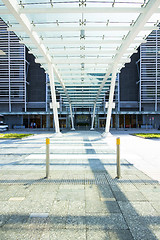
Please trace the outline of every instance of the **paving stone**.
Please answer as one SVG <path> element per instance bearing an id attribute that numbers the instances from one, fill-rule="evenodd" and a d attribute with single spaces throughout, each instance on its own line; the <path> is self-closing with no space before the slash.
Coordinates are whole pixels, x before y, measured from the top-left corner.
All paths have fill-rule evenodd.
<path id="1" fill-rule="evenodd" d="M 82 230 L 76 229 L 72 228 L 74 229 L 58 229 L 50 231 L 50 239 L 55 240 L 76 240 L 74 239 L 81 240 L 86 240 L 86 230 Z"/>
<path id="2" fill-rule="evenodd" d="M 19 210 L 20 204 L 22 202 L 18 201 L 15 202 L 11 201 L 6 201 L 8 202 L 3 202 L 5 203 L 1 205 L 0 209 L 0 213 L 3 214 L 18 213 L 18 208 Z"/>
<path id="3" fill-rule="evenodd" d="M 132 235 L 130 231 L 128 230 L 116 230 L 112 231 L 108 231 L 109 239 L 112 240 L 134 240 Z"/>
<path id="4" fill-rule="evenodd" d="M 66 228 L 66 224 L 67 218 L 66 216 L 52 215 L 50 215 L 48 219 L 49 228 L 50 230 L 55 229 L 60 229 L 58 230 L 63 229 L 64 229 Z"/>
<path id="5" fill-rule="evenodd" d="M 38 234 L 38 230 L 37 233 L 33 232 L 32 230 L 26 229 L 21 229 L 18 227 L 19 228 L 9 229 L 0 229 L 0 240 L 7 240 L 24 239 L 29 239 L 34 240 L 32 239 L 38 240 L 41 234 L 42 233 Z"/>
<path id="6" fill-rule="evenodd" d="M 4 224 L 5 226 L 5 223 L 9 220 L 10 216 L 9 214 L 3 214 L 5 215 L 1 214 L 0 215 L 0 226 L 1 228 Z"/>
<path id="7" fill-rule="evenodd" d="M 102 186 L 99 186 L 98 191 L 99 189 L 99 194 L 101 198 L 114 198 L 114 196 L 110 187 L 105 185 L 104 186 L 100 185 Z"/>
<path id="8" fill-rule="evenodd" d="M 158 201 L 154 202 L 150 201 L 151 204 L 158 213 L 160 214 L 160 202 Z"/>
<path id="9" fill-rule="evenodd" d="M 157 225 L 153 224 L 155 225 L 150 224 L 149 227 L 157 239 L 160 239 L 160 224 Z"/>
<path id="10" fill-rule="evenodd" d="M 131 191 L 125 191 L 124 194 L 129 201 L 147 201 L 146 197 L 139 191 L 135 191 L 129 192 Z"/>
<path id="11" fill-rule="evenodd" d="M 93 214 L 88 214 L 86 215 L 86 219 L 87 229 L 126 229 L 128 228 L 126 223 L 122 215 L 122 214 L 113 213 L 111 214 L 95 214 L 91 213 Z"/>
<path id="12" fill-rule="evenodd" d="M 53 215 L 66 216 L 68 214 L 69 202 L 68 200 L 63 201 L 57 200 L 56 199 L 53 203 L 52 208 L 51 206 L 50 213 Z"/>
<path id="13" fill-rule="evenodd" d="M 160 185 L 156 183 L 156 184 L 151 185 L 153 184 L 148 185 L 150 184 L 143 185 L 141 184 L 133 184 L 137 186 L 135 187 L 140 190 L 138 191 L 141 191 L 143 193 L 144 191 L 144 193 L 149 191 L 154 192 L 160 192 Z"/>
<path id="14" fill-rule="evenodd" d="M 121 211 L 122 212 L 124 216 L 128 216 L 129 215 L 134 218 L 135 215 L 139 215 L 138 214 L 135 210 L 131 203 L 130 202 L 120 201 L 118 203 L 120 207 Z"/>
<path id="15" fill-rule="evenodd" d="M 152 203 L 146 202 L 132 202 L 131 204 L 132 206 L 139 216 L 149 216 L 147 217 L 152 216 L 158 216 L 158 214 L 154 208 L 151 204 Z"/>
<path id="16" fill-rule="evenodd" d="M 116 201 L 98 201 L 100 202 L 94 201 L 87 201 L 86 204 L 86 212 L 89 213 L 120 213 L 120 209 Z"/>
<path id="17" fill-rule="evenodd" d="M 115 197 L 117 201 L 125 201 L 125 202 L 129 201 L 127 197 L 125 196 L 123 192 L 119 191 L 114 191 L 114 197 Z"/>
<path id="18" fill-rule="evenodd" d="M 154 194 L 149 191 L 148 192 L 146 191 L 144 192 L 143 193 L 143 194 L 148 201 L 150 201 L 154 202 L 155 200 L 155 202 L 159 201 L 160 197 L 160 193 L 158 192 L 154 192 Z"/>
<path id="19" fill-rule="evenodd" d="M 104 140 L 102 141 L 98 132 L 78 132 L 75 138 L 73 133 L 69 132 L 64 135 L 61 139 L 57 138 L 55 140 L 54 134 L 50 134 L 51 138 L 51 153 L 57 153 L 57 159 L 51 159 L 50 179 L 44 180 L 45 172 L 45 155 L 45 134 L 32 137 L 23 141 L 8 142 L 6 147 L 4 143 L 0 145 L 0 150 L 4 153 L 0 161 L 1 166 L 0 177 L 0 240 L 24 239 L 45 240 L 58 239 L 56 240 L 70 239 L 101 240 L 105 239 L 114 240 L 145 240 L 160 239 L 160 206 L 159 202 L 160 192 L 160 185 L 130 164 L 124 159 L 122 159 L 122 179 L 116 179 L 115 162 L 115 153 Z M 29 217 L 32 212 L 38 214 L 36 217 Z M 59 158 L 62 151 L 62 146 L 64 146 L 63 157 Z M 46 217 L 40 217 L 40 213 L 47 213 Z M 90 154 L 84 158 L 84 153 Z"/>
<path id="20" fill-rule="evenodd" d="M 77 229 L 86 229 L 86 225 L 85 216 L 67 216 L 66 219 L 66 229 L 74 229 L 72 228 Z"/>
<path id="21" fill-rule="evenodd" d="M 23 213 L 23 212 L 27 214 L 29 214 L 33 212 L 40 212 L 38 213 L 45 212 L 50 212 L 50 211 L 52 207 L 52 202 L 48 201 L 49 202 L 43 201 L 38 201 L 34 199 L 30 200 L 31 199 L 27 199 L 25 200 L 20 204 L 18 209 L 17 210 L 18 213 Z"/>
<path id="22" fill-rule="evenodd" d="M 146 240 L 144 239 L 151 240 L 157 240 L 157 239 L 154 234 L 152 230 L 150 229 L 148 225 L 145 221 L 144 218 L 143 218 L 139 216 L 134 216 L 134 217 L 130 215 L 126 216 L 125 217 L 125 218 L 129 227 L 129 229 L 131 232 L 134 238 L 134 239 L 139 240 Z"/>
<path id="23" fill-rule="evenodd" d="M 110 238 L 109 234 L 107 230 L 99 229 L 94 229 L 96 230 L 92 229 L 87 229 L 87 240 L 99 240 L 97 239 L 102 240 L 110 240 Z"/>
<path id="24" fill-rule="evenodd" d="M 121 188 L 124 193 L 125 191 L 129 192 L 131 192 L 129 191 L 134 192 L 138 190 L 134 184 L 125 184 L 124 182 L 124 185 L 123 183 Z"/>
<path id="25" fill-rule="evenodd" d="M 44 230 L 39 240 L 50 240 L 50 238 L 51 240 L 50 235 L 48 228 L 47 230 Z"/>
<path id="26" fill-rule="evenodd" d="M 85 197 L 84 190 L 81 190 L 79 189 L 75 191 L 73 190 L 68 191 L 70 190 L 62 190 L 58 191 L 56 198 L 58 200 L 79 200 L 84 201 L 85 199 Z"/>
<path id="27" fill-rule="evenodd" d="M 81 216 L 85 215 L 85 201 L 71 201 L 69 202 L 68 215 L 75 216 Z"/>

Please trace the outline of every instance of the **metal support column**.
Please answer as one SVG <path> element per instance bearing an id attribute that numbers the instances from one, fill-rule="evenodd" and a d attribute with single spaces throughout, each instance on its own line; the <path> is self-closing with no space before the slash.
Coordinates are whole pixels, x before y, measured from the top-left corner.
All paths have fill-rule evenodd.
<path id="1" fill-rule="evenodd" d="M 8 95 L 9 99 L 9 112 L 11 112 L 11 74 L 10 69 L 11 71 L 10 66 L 11 68 L 10 59 L 11 59 L 10 52 L 11 48 L 10 50 L 10 32 L 8 32 L 8 72 L 9 86 L 9 97 Z"/>
<path id="2" fill-rule="evenodd" d="M 49 130 L 50 130 L 50 114 L 48 114 L 50 113 L 46 114 L 46 129 Z"/>
<path id="3" fill-rule="evenodd" d="M 119 123 L 119 113 L 117 116 L 117 128 L 120 128 Z"/>
<path id="4" fill-rule="evenodd" d="M 30 126 L 30 117 L 28 113 L 28 129 Z"/>
<path id="5" fill-rule="evenodd" d="M 93 113 L 91 126 L 90 130 L 94 130 L 94 126 L 93 128 L 94 125 L 95 113 L 96 106 L 96 103 L 94 103 Z"/>
<path id="6" fill-rule="evenodd" d="M 73 130 L 75 130 L 74 125 L 73 116 L 72 112 L 72 108 L 71 103 L 69 103 L 70 109 L 71 123 L 71 130 L 75 131 Z"/>
<path id="7" fill-rule="evenodd" d="M 40 128 L 44 127 L 42 125 L 42 115 L 40 115 Z"/>
<path id="8" fill-rule="evenodd" d="M 57 108 L 56 95 L 55 91 L 54 78 L 54 74 L 52 64 L 49 63 L 48 66 L 49 72 L 50 86 L 51 90 L 52 104 L 54 117 L 55 131 L 56 133 L 60 133 L 59 123 L 58 114 Z"/>
<path id="9" fill-rule="evenodd" d="M 112 111 L 113 101 L 115 88 L 116 78 L 117 69 L 117 65 L 115 65 L 113 69 L 112 76 L 110 91 L 109 99 L 108 108 L 107 114 L 106 125 L 105 129 L 104 136 L 109 133 L 110 125 Z"/>
<path id="10" fill-rule="evenodd" d="M 138 115 L 136 113 L 136 128 L 137 128 L 139 124 L 138 123 Z"/>
<path id="11" fill-rule="evenodd" d="M 45 100 L 46 108 L 46 112 L 48 112 L 48 76 L 46 72 L 46 102 Z"/>

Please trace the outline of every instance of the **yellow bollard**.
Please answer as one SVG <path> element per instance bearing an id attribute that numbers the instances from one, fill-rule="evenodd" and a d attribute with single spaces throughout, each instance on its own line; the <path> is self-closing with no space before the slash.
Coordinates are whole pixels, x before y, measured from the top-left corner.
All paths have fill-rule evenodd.
<path id="1" fill-rule="evenodd" d="M 50 177 L 49 176 L 49 165 L 50 167 L 49 158 L 49 149 L 50 139 L 48 138 L 46 138 L 46 178 Z"/>
<path id="2" fill-rule="evenodd" d="M 119 179 L 121 177 L 120 164 L 120 140 L 119 136 L 116 140 L 117 150 L 117 178 Z"/>

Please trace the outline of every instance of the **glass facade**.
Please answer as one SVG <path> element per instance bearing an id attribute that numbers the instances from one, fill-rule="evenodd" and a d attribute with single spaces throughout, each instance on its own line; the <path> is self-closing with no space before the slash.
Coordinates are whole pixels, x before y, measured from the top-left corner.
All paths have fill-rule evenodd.
<path id="1" fill-rule="evenodd" d="M 7 105 L 10 112 L 12 111 L 12 105 L 15 104 L 23 104 L 24 108 L 26 108 L 26 83 L 25 78 L 26 80 L 25 73 L 26 69 L 25 68 L 25 46 L 19 43 L 19 38 L 12 32 L 8 32 L 7 29 L 7 25 L 0 18 L 0 49 L 6 54 L 4 55 L 0 55 L 0 99 L 1 109 L 3 108 L 3 104 Z"/>
<path id="2" fill-rule="evenodd" d="M 140 106 L 139 104 L 140 111 L 142 110 L 147 111 L 147 109 L 151 111 L 155 111 L 160 110 L 160 30 L 155 30 L 147 37 L 147 41 L 146 43 L 141 45 L 140 50 L 140 79 L 139 86 L 140 92 L 139 96 Z"/>

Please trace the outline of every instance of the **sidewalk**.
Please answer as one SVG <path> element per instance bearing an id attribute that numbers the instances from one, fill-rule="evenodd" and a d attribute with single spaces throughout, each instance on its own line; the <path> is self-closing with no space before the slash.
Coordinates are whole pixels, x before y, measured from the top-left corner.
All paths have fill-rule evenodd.
<path id="1" fill-rule="evenodd" d="M 116 142 L 116 138 L 120 136 L 121 142 L 121 157 L 127 159 L 130 163 L 134 164 L 134 166 L 145 173 L 150 177 L 160 182 L 160 139 L 145 139 L 138 137 L 132 135 L 132 134 L 140 132 L 149 133 L 147 132 L 155 133 L 160 132 L 154 129 L 148 130 L 134 129 L 130 129 L 132 130 L 122 131 L 117 131 L 111 130 L 112 136 L 113 137 L 109 138 L 108 144 L 111 146 L 114 146 Z"/>
<path id="2" fill-rule="evenodd" d="M 160 186 L 158 181 L 152 179 L 142 172 L 135 168 L 133 164 L 129 162 L 124 158 L 121 159 L 121 167 L 122 177 L 120 180 L 116 179 L 116 162 L 115 145 L 107 142 L 101 138 L 100 133 L 87 131 L 76 131 L 74 132 L 63 133 L 62 138 L 55 138 L 53 134 L 47 132 L 40 134 L 21 140 L 0 140 L 0 206 L 0 240 L 24 239 L 57 240 L 73 240 L 77 239 L 84 240 L 145 240 L 160 239 Z M 49 136 L 51 141 L 50 148 L 50 178 L 45 180 L 45 138 Z"/>

